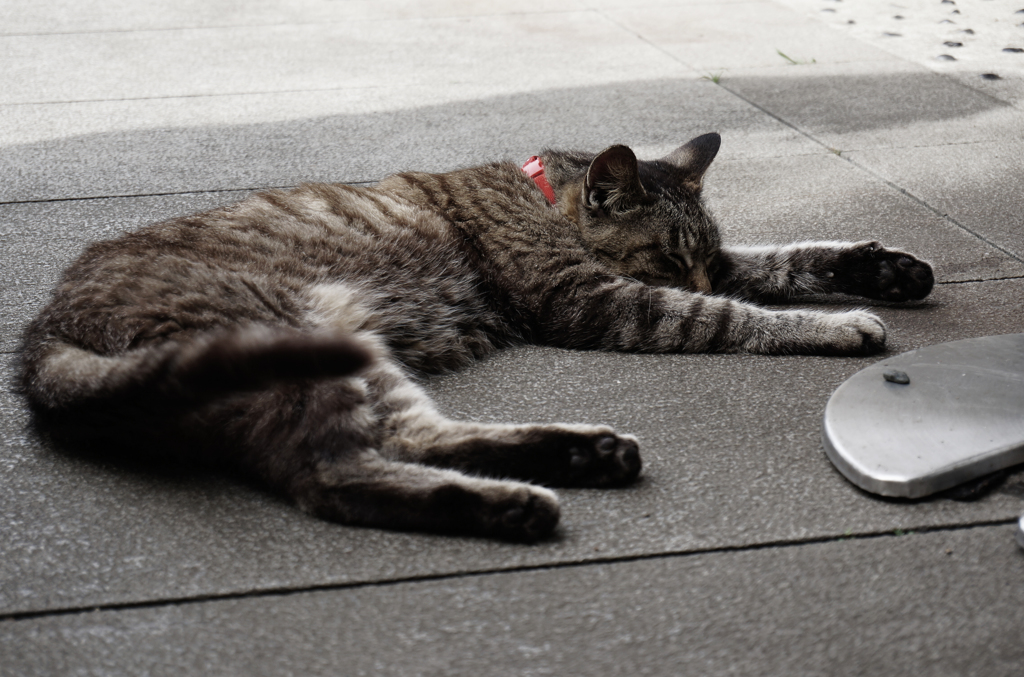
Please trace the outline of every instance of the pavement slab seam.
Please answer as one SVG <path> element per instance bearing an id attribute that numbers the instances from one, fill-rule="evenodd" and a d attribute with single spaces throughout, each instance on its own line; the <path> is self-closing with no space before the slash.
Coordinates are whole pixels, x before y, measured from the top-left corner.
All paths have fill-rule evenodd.
<path id="1" fill-rule="evenodd" d="M 951 280 L 939 282 L 936 282 L 936 286 L 947 285 L 956 285 L 978 283 L 996 282 L 1020 279 L 1024 278 L 1024 276 L 1018 275 L 1011 275 L 1002 277 L 959 280 Z"/>
<path id="2" fill-rule="evenodd" d="M 178 100 L 189 99 L 213 99 L 218 98 L 309 93 L 326 92 L 341 92 L 357 90 L 367 90 L 386 89 L 382 86 L 363 86 L 341 85 L 329 87 L 308 87 L 296 89 L 286 89 L 259 91 L 249 91 L 245 90 L 210 93 L 182 93 L 163 95 L 151 95 L 135 97 L 128 96 L 89 98 L 59 99 L 33 101 L 9 102 L 0 104 L 0 108 L 34 106 L 70 105 L 96 103 L 142 101 Z"/>
<path id="3" fill-rule="evenodd" d="M 866 165 L 857 162 L 833 148 L 796 124 L 790 122 L 719 82 L 718 85 L 735 96 L 768 115 L 779 122 L 789 127 L 858 169 L 902 194 L 946 221 L 991 247 L 1017 261 L 1024 262 L 1020 256 L 983 236 L 916 195 L 907 189 L 886 178 Z"/>
<path id="4" fill-rule="evenodd" d="M 44 618 L 0 626 L 10 647 L 5 667 L 16 674 L 180 675 L 184 674 L 425 675 L 596 675 L 818 675 L 1019 675 L 1024 653 L 1018 639 L 1024 599 L 1017 583 L 1024 570 L 1024 554 L 1009 540 L 1011 528 L 1002 526 L 969 532 L 880 539 L 867 543 L 830 543 L 802 548 L 605 565 L 584 570 L 557 570 L 290 596 Z"/>
<path id="5" fill-rule="evenodd" d="M 115 194 L 91 196 L 79 196 L 63 198 L 46 198 L 4 201 L 0 201 L 0 205 L 39 204 L 69 202 L 75 202 L 95 200 L 144 198 L 149 197 L 182 196 L 204 194 L 231 193 L 239 193 L 270 190 L 286 190 L 298 187 L 295 185 L 267 185 L 256 187 L 228 188 L 197 191 L 183 191 L 157 192 L 137 194 Z M 373 185 L 376 181 L 364 181 L 362 182 L 346 182 L 346 185 Z"/>
<path id="6" fill-rule="evenodd" d="M 123 199 L 174 196 L 203 195 L 225 193 L 240 193 L 275 190 L 288 190 L 297 188 L 299 184 L 283 184 L 281 185 L 262 185 L 254 187 L 226 188 L 197 191 L 192 190 L 164 192 L 117 194 L 109 194 L 93 196 L 79 196 L 63 198 L 48 198 L 0 201 L 0 205 L 38 204 L 68 202 L 115 199 Z M 350 186 L 364 186 L 377 184 L 380 180 L 369 180 L 367 181 L 352 181 L 343 183 Z"/>
<path id="7" fill-rule="evenodd" d="M 1013 259 L 1019 261 L 1024 261 L 1019 255 L 993 241 L 932 205 L 909 190 L 900 186 L 886 178 L 871 168 L 848 157 L 844 159 L 852 165 L 880 181 L 931 211 L 951 224 Z"/>
<path id="8" fill-rule="evenodd" d="M 129 33 L 160 33 L 194 31 L 210 31 L 263 28 L 311 26 L 320 26 L 336 24 L 348 25 L 358 23 L 393 22 L 397 20 L 383 17 L 367 17 L 361 18 L 333 19 L 227 24 L 137 28 L 81 30 L 42 32 L 1 33 L 0 39 L 24 37 L 39 37 L 81 35 L 99 35 Z M 456 20 L 468 18 L 476 19 L 500 17 L 591 13 L 601 14 L 596 9 L 577 8 L 573 9 L 514 11 L 497 11 L 489 13 L 471 14 L 454 14 L 405 18 L 397 21 L 410 22 Z"/>
<path id="9" fill-rule="evenodd" d="M 789 539 L 750 544 L 681 550 L 552 562 L 546 563 L 416 575 L 377 580 L 369 580 L 288 587 L 284 586 L 258 588 L 250 590 L 137 601 L 116 602 L 40 610 L 0 613 L 0 625 L 42 618 L 68 616 L 104 611 L 161 608 L 247 599 L 268 598 L 279 598 L 309 593 L 392 587 L 406 584 L 444 581 L 588 567 L 658 560 L 680 559 L 711 554 L 721 554 L 791 548 L 849 541 L 865 541 L 886 538 L 898 538 L 928 533 L 968 532 L 979 529 L 1011 525 L 1018 523 L 1017 518 L 978 521 L 965 525 L 929 525 L 880 531 L 849 532 L 839 535 L 813 537 L 802 539 Z"/>

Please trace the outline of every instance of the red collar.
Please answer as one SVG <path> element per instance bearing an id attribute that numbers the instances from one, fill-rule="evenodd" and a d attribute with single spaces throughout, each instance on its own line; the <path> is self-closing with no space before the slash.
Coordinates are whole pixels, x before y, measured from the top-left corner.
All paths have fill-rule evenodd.
<path id="1" fill-rule="evenodd" d="M 555 193 L 546 178 L 543 162 L 538 156 L 532 156 L 521 168 L 536 184 L 543 193 L 551 205 L 554 205 L 556 201 Z"/>

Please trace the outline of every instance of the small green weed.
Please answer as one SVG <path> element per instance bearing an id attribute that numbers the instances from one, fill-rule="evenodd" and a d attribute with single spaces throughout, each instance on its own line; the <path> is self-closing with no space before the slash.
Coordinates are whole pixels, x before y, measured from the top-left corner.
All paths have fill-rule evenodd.
<path id="1" fill-rule="evenodd" d="M 784 53 L 777 49 L 777 54 L 788 61 L 791 65 L 807 65 L 816 63 L 816 59 L 812 59 L 809 61 L 798 61 L 790 57 Z"/>

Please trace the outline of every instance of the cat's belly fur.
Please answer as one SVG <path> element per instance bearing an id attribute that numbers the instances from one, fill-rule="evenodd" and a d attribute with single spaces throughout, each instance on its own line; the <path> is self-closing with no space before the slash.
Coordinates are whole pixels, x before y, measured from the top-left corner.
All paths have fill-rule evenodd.
<path id="1" fill-rule="evenodd" d="M 373 189 L 320 184 L 256 195 L 238 204 L 144 228 L 113 243 L 99 243 L 89 248 L 67 273 L 46 313 L 64 340 L 107 356 L 169 340 L 188 340 L 190 335 L 252 324 L 374 333 L 395 357 L 413 371 L 434 372 L 458 368 L 515 339 L 479 271 L 475 270 L 455 228 L 439 215 Z"/>

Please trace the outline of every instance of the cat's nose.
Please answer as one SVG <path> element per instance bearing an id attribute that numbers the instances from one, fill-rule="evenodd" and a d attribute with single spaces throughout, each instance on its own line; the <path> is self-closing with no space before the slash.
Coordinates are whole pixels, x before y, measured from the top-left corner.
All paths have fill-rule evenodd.
<path id="1" fill-rule="evenodd" d="M 694 267 L 691 271 L 688 286 L 691 290 L 707 294 L 712 294 L 712 286 L 706 269 Z"/>

